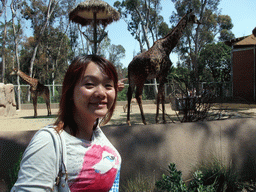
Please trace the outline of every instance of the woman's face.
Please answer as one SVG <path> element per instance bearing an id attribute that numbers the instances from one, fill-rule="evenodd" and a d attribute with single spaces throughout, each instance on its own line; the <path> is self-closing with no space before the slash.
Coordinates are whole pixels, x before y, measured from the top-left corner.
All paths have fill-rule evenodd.
<path id="1" fill-rule="evenodd" d="M 74 114 L 89 120 L 95 121 L 97 118 L 101 118 L 105 116 L 110 108 L 111 108 L 114 102 L 115 98 L 115 94 L 114 81 L 108 77 L 105 73 L 102 73 L 101 69 L 94 62 L 90 62 L 87 67 L 84 74 L 79 82 L 75 85 L 73 96 L 75 113 Z"/>

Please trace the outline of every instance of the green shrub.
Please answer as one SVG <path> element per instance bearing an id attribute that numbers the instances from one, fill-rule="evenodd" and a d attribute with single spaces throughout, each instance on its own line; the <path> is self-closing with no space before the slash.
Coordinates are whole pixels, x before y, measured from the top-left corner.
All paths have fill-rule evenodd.
<path id="1" fill-rule="evenodd" d="M 18 174 L 20 167 L 20 163 L 22 159 L 23 153 L 24 152 L 20 152 L 18 160 L 9 170 L 9 178 L 10 182 L 8 186 L 8 189 L 11 190 L 11 189 L 17 180 L 18 178 Z"/>
<path id="2" fill-rule="evenodd" d="M 202 164 L 197 171 L 194 172 L 193 177 L 188 186 L 186 186 L 182 179 L 182 173 L 176 169 L 175 163 L 170 163 L 168 173 L 168 175 L 163 175 L 161 180 L 156 182 L 156 187 L 159 191 L 170 192 L 217 192 L 234 191 L 238 189 L 236 173 L 235 175 L 231 170 L 223 166 L 220 162 L 215 161 L 211 164 Z"/>
<path id="3" fill-rule="evenodd" d="M 122 91 L 118 92 L 117 99 L 117 101 L 126 101 L 127 99 L 127 93 L 128 87 L 125 87 Z"/>
<path id="4" fill-rule="evenodd" d="M 202 174 L 201 181 L 202 179 L 202 184 L 206 186 L 211 185 L 213 185 L 216 191 L 217 192 L 225 192 L 234 191 L 238 189 L 238 186 L 239 176 L 234 170 L 231 166 L 226 166 L 219 160 L 215 158 L 212 160 L 204 162 L 202 162 L 198 167 L 197 165 L 196 170 L 200 170 Z M 190 184 L 193 185 L 193 184 L 194 183 Z"/>
<path id="5" fill-rule="evenodd" d="M 190 192 L 215 192 L 215 188 L 214 187 L 215 183 L 208 185 L 205 186 L 203 182 L 204 175 L 203 175 L 202 171 L 198 170 L 193 174 L 193 180 L 190 182 L 189 187 L 188 186 Z"/>
<path id="6" fill-rule="evenodd" d="M 170 192 L 168 191 L 177 192 L 186 192 L 187 190 L 187 188 L 185 184 L 182 179 L 182 173 L 176 169 L 176 165 L 174 163 L 170 163 L 168 173 L 170 174 L 168 175 L 163 174 L 162 176 L 162 179 L 156 182 L 156 186 L 158 190 L 165 191 Z"/>

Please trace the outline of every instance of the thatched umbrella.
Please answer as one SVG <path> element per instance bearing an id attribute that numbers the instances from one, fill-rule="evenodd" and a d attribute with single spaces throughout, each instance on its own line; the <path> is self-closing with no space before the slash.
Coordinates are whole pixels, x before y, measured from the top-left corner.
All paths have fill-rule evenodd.
<path id="1" fill-rule="evenodd" d="M 104 26 L 106 26 L 114 21 L 115 21 L 119 20 L 120 16 L 119 12 L 117 11 L 107 3 L 103 1 L 99 0 L 88 0 L 86 1 L 81 3 L 76 7 L 69 13 L 69 20 L 80 24 L 83 26 L 85 26 L 93 24 L 94 30 L 94 41 L 93 39 L 94 45 L 94 54 L 98 53 L 97 52 L 97 43 L 100 42 L 97 38 L 97 25 L 101 24 Z"/>

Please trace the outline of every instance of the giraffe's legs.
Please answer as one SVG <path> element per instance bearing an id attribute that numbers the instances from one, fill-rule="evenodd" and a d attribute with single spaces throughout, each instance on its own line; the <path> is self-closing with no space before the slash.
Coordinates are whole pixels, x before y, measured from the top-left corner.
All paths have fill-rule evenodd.
<path id="1" fill-rule="evenodd" d="M 130 111 L 131 103 L 132 95 L 134 88 L 135 87 L 133 87 L 130 85 L 129 84 L 127 95 L 127 100 L 128 102 L 127 107 L 128 105 L 127 114 L 127 123 L 130 127 L 131 126 L 130 119 Z"/>
<path id="2" fill-rule="evenodd" d="M 135 97 L 139 106 L 141 114 L 142 121 L 144 124 L 145 125 L 147 124 L 145 119 L 142 103 L 142 95 L 144 83 L 144 80 L 142 83 L 141 81 L 139 85 L 136 85 L 136 92 Z"/>
<path id="3" fill-rule="evenodd" d="M 164 83 L 162 82 L 160 82 L 157 96 L 157 108 L 156 115 L 155 119 L 157 124 L 159 121 L 159 106 L 161 101 L 162 105 L 162 113 L 163 123 L 166 123 L 165 114 L 165 101 L 164 94 L 165 96 L 164 91 L 165 93 L 164 88 Z"/>
<path id="4" fill-rule="evenodd" d="M 46 103 L 48 114 L 49 117 L 51 115 L 50 100 L 49 90 L 48 87 L 45 87 L 44 93 L 43 96 Z"/>
<path id="5" fill-rule="evenodd" d="M 32 93 L 31 91 L 31 96 L 33 101 L 34 113 L 34 117 L 37 117 L 37 94 L 36 93 Z"/>

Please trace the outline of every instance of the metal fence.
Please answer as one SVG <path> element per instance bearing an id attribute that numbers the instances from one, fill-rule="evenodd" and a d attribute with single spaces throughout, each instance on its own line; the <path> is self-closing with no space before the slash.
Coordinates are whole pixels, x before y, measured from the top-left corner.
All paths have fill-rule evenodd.
<path id="1" fill-rule="evenodd" d="M 186 89 L 185 87 L 181 88 L 181 85 L 174 82 L 170 82 L 169 84 L 166 84 L 166 92 L 165 90 L 166 96 L 169 96 L 170 94 L 173 96 L 181 95 L 186 96 L 191 96 L 191 91 L 194 95 L 201 95 L 206 92 L 211 92 L 216 98 L 220 98 L 226 100 L 232 98 L 233 93 L 232 92 L 232 82 L 220 82 L 222 83 L 216 82 L 202 82 L 198 83 L 198 93 L 194 93 L 193 91 L 195 91 L 195 88 L 191 88 L 191 87 Z"/>
<path id="2" fill-rule="evenodd" d="M 232 83 L 214 83 L 203 82 L 199 83 L 199 94 L 202 94 L 204 91 L 209 90 L 217 97 L 223 98 L 227 98 L 232 97 Z M 49 88 L 50 92 L 50 99 L 51 103 L 59 103 L 61 95 L 62 89 L 62 85 L 58 84 L 54 85 L 44 85 Z M 154 88 L 154 84 L 146 84 L 144 85 L 143 94 L 143 100 L 154 100 L 155 98 Z M 31 98 L 29 98 L 29 90 L 30 86 L 28 85 L 20 85 L 21 91 L 20 89 L 21 104 L 29 103 L 33 103 Z M 171 83 L 167 83 L 169 84 L 165 84 L 165 96 L 167 97 L 170 95 L 174 95 L 181 92 L 179 87 Z M 118 93 L 118 100 L 126 100 L 126 93 L 129 85 L 125 83 L 125 87 L 123 91 Z M 17 101 L 18 90 L 18 86 L 14 84 L 16 101 Z M 38 103 L 45 103 L 44 99 L 42 97 L 38 97 Z"/>
<path id="3" fill-rule="evenodd" d="M 49 88 L 50 94 L 50 102 L 53 103 L 59 103 L 61 95 L 62 89 L 62 85 L 58 84 L 54 85 L 44 85 L 47 86 Z M 32 98 L 31 100 L 29 92 L 30 86 L 28 85 L 20 85 L 20 92 L 21 104 L 30 103 L 32 103 Z M 15 93 L 15 97 L 17 102 L 18 90 L 18 85 L 14 85 Z M 38 103 L 45 103 L 44 99 L 43 98 L 39 96 L 38 99 Z"/>

